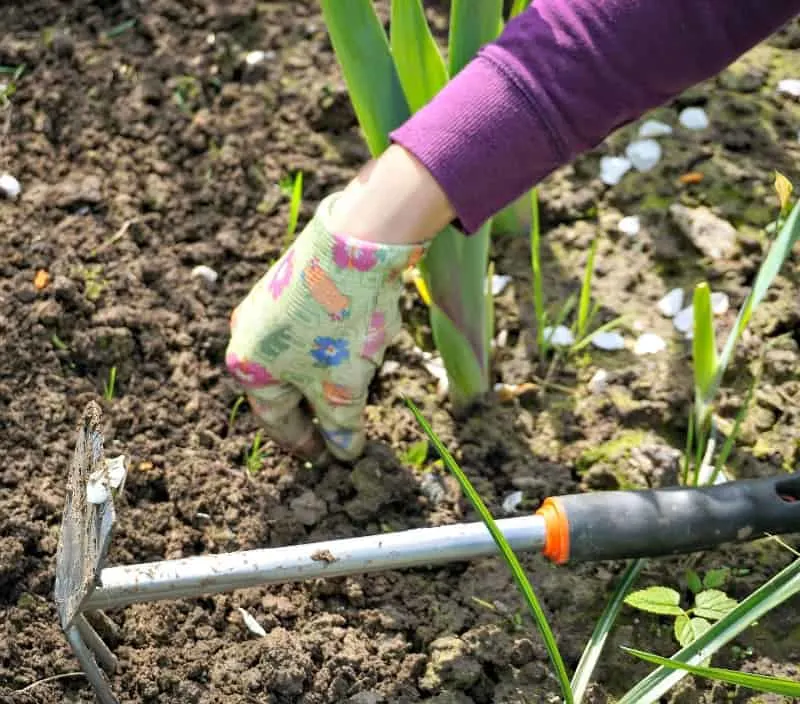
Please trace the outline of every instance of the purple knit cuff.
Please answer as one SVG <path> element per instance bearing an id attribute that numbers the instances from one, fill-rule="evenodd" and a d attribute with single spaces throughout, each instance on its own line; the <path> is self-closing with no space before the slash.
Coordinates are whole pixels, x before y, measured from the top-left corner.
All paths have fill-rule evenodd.
<path id="1" fill-rule="evenodd" d="M 523 71 L 513 56 L 495 44 L 482 48 L 476 58 L 451 80 L 435 98 L 390 135 L 392 140 L 412 153 L 429 171 L 445 192 L 467 233 L 474 233 L 487 219 L 527 191 L 564 161 L 564 151 L 537 106 L 531 104 L 531 97 L 521 86 Z"/>

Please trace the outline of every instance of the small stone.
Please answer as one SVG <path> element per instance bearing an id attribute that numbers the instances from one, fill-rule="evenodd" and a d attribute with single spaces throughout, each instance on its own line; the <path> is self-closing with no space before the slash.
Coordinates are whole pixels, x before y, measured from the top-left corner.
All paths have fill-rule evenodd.
<path id="1" fill-rule="evenodd" d="M 608 372 L 604 369 L 598 369 L 594 374 L 588 383 L 588 387 L 591 394 L 600 394 L 606 391 L 608 386 Z"/>
<path id="2" fill-rule="evenodd" d="M 625 152 L 626 156 L 636 170 L 643 172 L 649 171 L 657 165 L 661 158 L 662 154 L 662 150 L 660 144 L 656 141 L 652 139 L 644 139 L 642 140 L 637 140 L 629 144 Z"/>
<path id="3" fill-rule="evenodd" d="M 679 121 L 681 125 L 690 130 L 701 130 L 706 129 L 709 125 L 709 119 L 704 109 L 699 107 L 687 107 L 679 114 Z"/>
<path id="4" fill-rule="evenodd" d="M 619 183 L 624 175 L 633 167 L 628 158 L 611 156 L 603 156 L 600 162 L 600 177 L 603 183 L 613 186 Z"/>
<path id="5" fill-rule="evenodd" d="M 638 136 L 644 139 L 653 138 L 670 135 L 673 131 L 671 126 L 663 122 L 656 120 L 647 120 L 639 127 Z"/>
<path id="6" fill-rule="evenodd" d="M 800 79 L 795 79 L 791 78 L 789 79 L 784 79 L 780 80 L 777 86 L 777 92 L 800 98 Z"/>
<path id="7" fill-rule="evenodd" d="M 633 215 L 631 216 L 626 216 L 621 219 L 618 224 L 618 230 L 624 234 L 633 237 L 639 233 L 641 224 L 638 216 Z"/>
<path id="8" fill-rule="evenodd" d="M 570 329 L 563 325 L 560 325 L 554 328 L 550 326 L 545 327 L 543 332 L 545 340 L 554 346 L 568 347 L 575 343 L 574 336 Z"/>
<path id="9" fill-rule="evenodd" d="M 0 176 L 0 192 L 7 198 L 13 200 L 17 198 L 21 192 L 21 185 L 17 178 L 8 173 L 2 173 Z"/>
<path id="10" fill-rule="evenodd" d="M 637 355 L 645 355 L 658 353 L 666 349 L 666 343 L 661 337 L 654 333 L 643 333 L 637 340 L 634 346 L 634 353 Z"/>
<path id="11" fill-rule="evenodd" d="M 678 228 L 694 245 L 703 254 L 713 259 L 732 256 L 736 248 L 737 238 L 737 231 L 730 223 L 714 214 L 710 209 L 704 206 L 692 208 L 677 203 L 670 206 L 669 211 L 670 217 Z"/>
<path id="12" fill-rule="evenodd" d="M 690 332 L 693 329 L 694 319 L 693 305 L 691 304 L 679 311 L 673 318 L 673 324 L 678 331 L 685 334 Z"/>
<path id="13" fill-rule="evenodd" d="M 663 297 L 659 301 L 657 305 L 658 309 L 665 317 L 673 318 L 682 308 L 684 300 L 684 291 L 680 288 L 676 288 L 671 290 Z"/>
<path id="14" fill-rule="evenodd" d="M 514 513 L 523 500 L 523 491 L 514 491 L 504 498 L 502 505 L 503 513 L 510 514 Z"/>
<path id="15" fill-rule="evenodd" d="M 722 315 L 728 311 L 729 307 L 729 298 L 727 294 L 723 292 L 711 292 L 711 305 L 713 314 L 718 315 Z"/>
<path id="16" fill-rule="evenodd" d="M 213 285 L 218 280 L 218 272 L 206 265 L 198 265 L 193 268 L 191 272 L 191 278 L 203 280 L 206 284 Z"/>
<path id="17" fill-rule="evenodd" d="M 594 335 L 591 340 L 591 344 L 599 349 L 610 351 L 617 351 L 625 348 L 625 342 L 624 338 L 621 334 L 614 331 L 607 331 L 605 332 L 600 332 Z"/>
<path id="18" fill-rule="evenodd" d="M 437 379 L 437 397 L 444 398 L 447 394 L 449 387 L 449 379 L 441 357 L 435 357 L 424 361 L 423 365 L 428 372 Z"/>

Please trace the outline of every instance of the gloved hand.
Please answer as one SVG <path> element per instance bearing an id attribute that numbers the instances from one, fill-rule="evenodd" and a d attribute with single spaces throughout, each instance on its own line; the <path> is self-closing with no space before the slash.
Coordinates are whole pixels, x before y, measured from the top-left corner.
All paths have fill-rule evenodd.
<path id="1" fill-rule="evenodd" d="M 290 247 L 250 292 L 231 315 L 231 339 L 225 356 L 228 369 L 246 391 L 251 406 L 274 441 L 307 459 L 319 460 L 326 447 L 337 459 L 353 460 L 362 453 L 365 440 L 362 417 L 370 381 L 383 360 L 385 350 L 400 329 L 399 299 L 402 288 L 402 272 L 423 257 L 426 245 L 384 245 L 351 238 L 345 233 L 332 233 L 327 225 L 338 194 L 331 195 L 320 204 L 314 217 Z M 319 422 L 316 427 L 302 402 L 306 401 Z"/>

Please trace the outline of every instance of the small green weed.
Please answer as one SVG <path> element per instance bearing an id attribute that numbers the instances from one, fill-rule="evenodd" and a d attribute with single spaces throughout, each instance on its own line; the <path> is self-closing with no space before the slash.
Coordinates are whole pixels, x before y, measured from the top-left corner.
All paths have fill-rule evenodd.
<path id="1" fill-rule="evenodd" d="M 112 366 L 109 372 L 108 380 L 104 384 L 104 399 L 107 401 L 112 401 L 114 397 L 117 375 L 117 366 Z"/>
<path id="2" fill-rule="evenodd" d="M 228 422 L 228 435 L 230 435 L 232 431 L 236 418 L 237 418 L 239 409 L 241 405 L 247 398 L 243 395 L 239 395 L 233 405 L 229 415 Z"/>
<path id="3" fill-rule="evenodd" d="M 176 86 L 173 92 L 173 98 L 183 112 L 192 113 L 196 108 L 196 101 L 201 96 L 202 88 L 200 81 L 195 77 L 188 75 L 183 75 L 176 78 Z"/>
<path id="4" fill-rule="evenodd" d="M 258 430 L 254 438 L 250 449 L 246 452 L 245 459 L 246 469 L 250 475 L 256 474 L 263 467 L 267 454 L 262 445 L 262 431 Z"/>
<path id="5" fill-rule="evenodd" d="M 21 64 L 14 66 L 0 65 L 0 108 L 5 108 L 10 102 L 11 97 L 15 94 L 17 87 L 19 81 L 26 69 L 26 64 Z M 6 80 L 4 76 L 10 76 Z"/>
<path id="6" fill-rule="evenodd" d="M 285 245 L 290 244 L 293 238 L 297 227 L 301 203 L 302 203 L 303 181 L 303 172 L 298 170 L 293 179 L 287 176 L 280 180 L 279 186 L 284 195 L 289 198 L 289 217 L 285 239 Z"/>
<path id="7" fill-rule="evenodd" d="M 424 438 L 412 444 L 404 451 L 400 454 L 399 458 L 402 463 L 409 466 L 418 471 L 422 470 L 427 460 L 429 447 L 428 440 Z"/>
<path id="8" fill-rule="evenodd" d="M 650 613 L 675 617 L 673 632 L 678 643 L 683 647 L 690 645 L 711 627 L 712 623 L 720 620 L 738 606 L 738 602 L 719 589 L 725 582 L 729 570 L 722 569 L 708 571 L 703 579 L 693 570 L 688 571 L 686 577 L 688 586 L 694 597 L 694 606 L 685 609 L 680 606 L 681 596 L 679 592 L 669 587 L 655 586 L 630 593 L 624 600 L 628 606 Z"/>

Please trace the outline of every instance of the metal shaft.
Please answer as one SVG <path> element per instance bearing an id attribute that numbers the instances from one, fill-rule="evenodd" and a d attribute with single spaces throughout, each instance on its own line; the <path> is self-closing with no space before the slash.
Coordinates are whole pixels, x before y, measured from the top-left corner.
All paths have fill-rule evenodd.
<path id="1" fill-rule="evenodd" d="M 100 572 L 99 584 L 82 607 L 83 611 L 121 607 L 134 603 L 195 597 L 267 584 L 293 582 L 322 577 L 333 577 L 461 561 L 497 554 L 497 548 L 484 523 L 475 522 L 285 547 L 254 550 L 106 568 Z M 542 517 L 531 515 L 496 521 L 510 546 L 516 550 L 540 550 L 545 544 L 545 526 Z"/>

